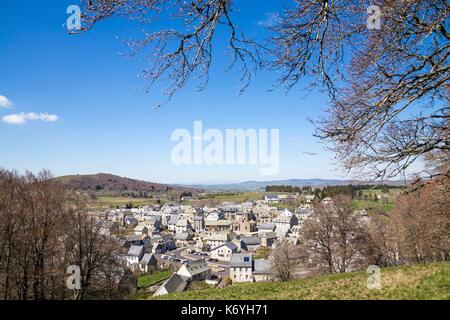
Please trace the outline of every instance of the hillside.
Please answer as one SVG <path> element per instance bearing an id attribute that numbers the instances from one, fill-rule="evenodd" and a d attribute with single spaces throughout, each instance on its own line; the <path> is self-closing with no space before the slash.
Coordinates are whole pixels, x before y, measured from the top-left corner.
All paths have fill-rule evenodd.
<path id="1" fill-rule="evenodd" d="M 162 299 L 175 300 L 250 300 L 293 300 L 368 299 L 431 299 L 450 300 L 450 262 L 399 267 L 382 269 L 381 276 L 382 290 L 368 290 L 366 286 L 367 274 L 363 272 L 336 274 L 286 282 L 260 283 L 239 284 L 221 289 L 208 289 L 172 294 L 161 297 Z"/>
<path id="2" fill-rule="evenodd" d="M 58 181 L 62 182 L 64 186 L 72 190 L 79 190 L 87 192 L 91 192 L 102 195 L 122 195 L 125 193 L 132 193 L 134 192 L 141 195 L 146 194 L 150 195 L 154 194 L 172 192 L 183 192 L 185 191 L 194 193 L 198 191 L 196 188 L 187 187 L 155 183 L 127 178 L 109 174 L 99 173 L 101 174 L 87 175 L 78 175 L 64 176 L 56 178 Z"/>

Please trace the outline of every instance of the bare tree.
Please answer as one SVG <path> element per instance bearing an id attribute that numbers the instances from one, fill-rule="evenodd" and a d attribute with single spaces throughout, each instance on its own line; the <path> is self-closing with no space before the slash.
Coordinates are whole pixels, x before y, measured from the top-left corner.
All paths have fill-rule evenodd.
<path id="1" fill-rule="evenodd" d="M 79 265 L 82 270 L 83 288 L 74 295 L 75 299 L 98 298 L 123 298 L 126 293 L 121 287 L 121 281 L 127 274 L 125 266 L 121 262 L 120 253 L 114 240 L 100 234 L 98 224 L 85 210 L 85 199 L 66 190 L 45 170 L 37 175 L 28 172 L 24 175 L 2 170 L 0 174 L 0 294 L 3 299 L 27 300 L 68 299 L 70 293 L 66 286 L 66 270 L 69 265 Z"/>
<path id="2" fill-rule="evenodd" d="M 232 57 L 230 68 L 239 63 L 242 74 L 241 79 L 242 84 L 241 92 L 249 85 L 253 74 L 257 71 L 261 64 L 257 45 L 253 40 L 246 38 L 233 22 L 232 17 L 232 0 L 203 0 L 186 2 L 175 0 L 150 0 L 146 1 L 134 0 L 83 0 L 83 31 L 90 29 L 99 21 L 112 16 L 122 16 L 143 21 L 153 21 L 158 18 L 172 19 L 177 27 L 151 32 L 144 31 L 143 39 L 126 41 L 132 50 L 132 58 L 143 51 L 150 65 L 142 72 L 142 76 L 149 84 L 144 88 L 147 92 L 155 82 L 165 79 L 171 84 L 163 91 L 169 101 L 174 94 L 187 85 L 190 79 L 196 81 L 198 90 L 204 89 L 207 85 L 209 78 L 209 71 L 213 58 L 213 39 L 221 28 L 228 35 L 223 39 L 230 50 Z M 172 14 L 164 14 L 168 12 Z"/>
<path id="3" fill-rule="evenodd" d="M 284 240 L 277 243 L 275 248 L 271 255 L 272 269 L 275 275 L 282 281 L 287 281 L 293 278 L 298 269 L 300 265 L 302 256 L 300 247 L 295 245 L 288 241 Z"/>
<path id="4" fill-rule="evenodd" d="M 404 194 L 398 198 L 392 219 L 392 223 L 398 239 L 401 258 L 404 263 L 419 263 L 441 261 L 450 259 L 450 186 L 447 179 L 440 179 L 421 188 L 410 193 Z"/>
<path id="5" fill-rule="evenodd" d="M 350 196 L 339 195 L 334 197 L 332 203 L 321 203 L 316 206 L 314 210 L 314 215 L 311 219 L 307 220 L 302 230 L 302 240 L 309 256 L 311 266 L 321 272 L 329 273 L 336 272 L 345 272 L 356 269 L 361 265 L 361 245 L 363 237 L 362 221 L 359 214 L 353 210 Z"/>

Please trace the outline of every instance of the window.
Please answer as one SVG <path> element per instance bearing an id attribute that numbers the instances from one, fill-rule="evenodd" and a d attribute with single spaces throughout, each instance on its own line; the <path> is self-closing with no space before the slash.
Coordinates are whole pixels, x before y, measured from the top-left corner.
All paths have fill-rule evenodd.
<path id="1" fill-rule="evenodd" d="M 249 259 L 251 258 L 247 257 L 244 257 L 244 262 L 249 262 L 250 260 Z"/>

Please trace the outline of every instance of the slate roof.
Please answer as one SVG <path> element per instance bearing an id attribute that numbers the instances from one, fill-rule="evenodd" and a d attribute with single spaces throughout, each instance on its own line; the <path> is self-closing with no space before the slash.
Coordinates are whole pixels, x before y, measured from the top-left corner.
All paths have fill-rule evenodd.
<path id="1" fill-rule="evenodd" d="M 273 224 L 261 224 L 256 227 L 260 230 L 273 230 L 271 231 L 275 230 L 275 227 L 277 227 Z"/>
<path id="2" fill-rule="evenodd" d="M 254 266 L 253 273 L 256 274 L 271 274 L 272 263 L 270 260 L 266 259 L 257 259 L 255 260 L 254 261 Z"/>
<path id="3" fill-rule="evenodd" d="M 240 254 L 236 254 L 231 256 L 230 263 L 230 267 L 240 267 L 251 268 L 252 266 L 252 255 L 248 253 L 244 253 Z"/>
<path id="4" fill-rule="evenodd" d="M 233 251 L 238 249 L 238 247 L 232 242 L 228 242 L 215 248 L 210 251 L 212 251 L 218 249 L 222 247 L 226 247 Z"/>
<path id="5" fill-rule="evenodd" d="M 187 283 L 182 277 L 175 273 L 167 280 L 167 281 L 163 283 L 162 287 L 166 289 L 168 293 L 176 292 L 180 292 L 184 290 L 187 285 Z"/>
<path id="6" fill-rule="evenodd" d="M 199 260 L 197 261 L 190 262 L 185 265 L 189 273 L 193 276 L 204 272 L 210 269 L 209 268 L 208 264 L 205 261 L 201 260 Z"/>
<path id="7" fill-rule="evenodd" d="M 260 239 L 259 239 L 255 237 L 244 237 L 243 236 L 242 241 L 245 245 L 259 245 L 260 243 Z"/>
<path id="8" fill-rule="evenodd" d="M 132 245 L 129 250 L 128 253 L 129 256 L 138 257 L 140 256 L 144 249 L 144 246 L 142 246 Z"/>
<path id="9" fill-rule="evenodd" d="M 154 256 L 153 254 L 146 253 L 143 257 L 139 263 L 142 265 L 148 265 Z"/>
<path id="10" fill-rule="evenodd" d="M 228 226 L 232 223 L 228 220 L 206 220 L 205 223 L 206 226 Z"/>

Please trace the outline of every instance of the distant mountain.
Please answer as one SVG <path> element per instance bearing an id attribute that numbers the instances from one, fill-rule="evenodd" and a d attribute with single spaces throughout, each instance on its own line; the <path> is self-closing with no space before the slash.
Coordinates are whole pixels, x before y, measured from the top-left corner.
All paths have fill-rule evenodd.
<path id="1" fill-rule="evenodd" d="M 170 192 L 190 192 L 195 193 L 199 192 L 196 188 L 176 185 L 163 184 L 132 179 L 109 174 L 101 173 L 100 174 L 88 175 L 72 175 L 59 177 L 55 179 L 62 182 L 65 187 L 74 190 L 79 190 L 98 194 L 115 196 L 120 195 L 145 195 L 160 194 Z"/>
<path id="2" fill-rule="evenodd" d="M 375 185 L 380 183 L 352 180 L 326 179 L 290 179 L 288 180 L 260 181 L 248 181 L 239 183 L 221 184 L 201 184 L 193 185 L 192 187 L 204 189 L 211 191 L 234 191 L 238 192 L 249 191 L 265 191 L 266 186 L 283 185 L 303 187 L 304 186 L 320 187 L 332 185 L 364 184 Z M 402 185 L 403 181 L 383 181 L 382 184 L 395 185 Z"/>

